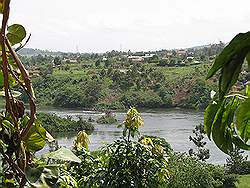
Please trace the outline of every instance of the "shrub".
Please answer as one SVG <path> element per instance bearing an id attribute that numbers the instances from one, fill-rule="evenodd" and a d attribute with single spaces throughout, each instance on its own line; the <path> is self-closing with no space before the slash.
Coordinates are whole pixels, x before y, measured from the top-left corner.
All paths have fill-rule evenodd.
<path id="1" fill-rule="evenodd" d="M 230 157 L 226 159 L 227 164 L 225 165 L 229 173 L 239 174 L 242 175 L 246 174 L 250 174 L 250 161 L 247 161 L 247 156 L 244 157 L 243 155 L 244 151 L 242 151 L 237 147 L 236 146 L 232 152 L 229 152 L 229 155 Z"/>
<path id="2" fill-rule="evenodd" d="M 223 167 L 216 166 L 199 161 L 196 159 L 185 154 L 172 154 L 169 159 L 169 164 L 168 168 L 170 173 L 170 178 L 165 186 L 171 188 L 177 188 L 181 187 L 190 188 L 202 188 L 223 187 L 227 188 L 234 187 L 237 180 L 237 177 L 234 175 L 228 174 Z"/>
<path id="3" fill-rule="evenodd" d="M 89 122 L 84 120 L 80 117 L 77 118 L 80 118 L 76 121 L 71 119 L 73 118 L 70 117 L 64 118 L 56 116 L 55 114 L 39 113 L 38 116 L 38 118 L 41 122 L 44 128 L 49 132 L 57 133 L 58 132 L 78 132 L 82 130 L 85 130 L 91 132 L 95 129 L 94 128 L 93 124 Z"/>
<path id="4" fill-rule="evenodd" d="M 111 187 L 157 187 L 162 184 L 166 181 L 168 177 L 167 162 L 162 149 L 158 144 L 153 147 L 149 145 L 142 144 L 139 142 L 123 140 L 118 140 L 106 147 L 104 152 L 107 157 L 106 169 L 103 176 L 103 185 Z"/>
<path id="5" fill-rule="evenodd" d="M 117 120 L 113 114 L 110 112 L 109 111 L 105 112 L 105 115 L 101 116 L 97 121 L 97 123 L 104 124 L 113 124 L 117 122 Z"/>

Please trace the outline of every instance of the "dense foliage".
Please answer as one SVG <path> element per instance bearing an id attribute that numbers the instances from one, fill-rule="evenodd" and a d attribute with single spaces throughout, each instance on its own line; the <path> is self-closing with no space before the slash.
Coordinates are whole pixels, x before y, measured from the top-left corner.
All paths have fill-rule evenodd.
<path id="1" fill-rule="evenodd" d="M 234 188 L 237 181 L 237 176 L 228 173 L 224 167 L 207 164 L 185 154 L 174 153 L 170 146 L 165 139 L 153 136 L 141 136 L 138 140 L 130 138 L 135 138 L 138 136 L 139 132 L 138 128 L 142 125 L 142 120 L 136 110 L 132 108 L 129 110 L 123 125 L 123 138 L 105 146 L 100 151 L 90 152 L 87 149 L 86 144 L 82 147 L 76 147 L 77 140 L 73 151 L 81 160 L 81 164 L 72 164 L 68 166 L 71 176 L 74 177 L 80 187 L 162 187 L 177 188 L 182 187 L 189 188 L 200 188 L 209 187 Z M 86 136 L 83 136 L 82 142 L 82 143 L 86 143 Z"/>
<path id="2" fill-rule="evenodd" d="M 229 156 L 226 160 L 226 162 L 227 162 L 225 166 L 226 166 L 228 172 L 231 173 L 244 175 L 245 174 L 250 174 L 250 161 L 248 161 L 248 156 L 244 156 L 244 151 L 240 150 L 237 146 L 233 151 L 229 152 Z"/>
<path id="3" fill-rule="evenodd" d="M 97 119 L 97 123 L 104 124 L 112 124 L 117 123 L 117 120 L 115 116 L 112 112 L 108 111 L 106 111 L 104 115 Z"/>
<path id="4" fill-rule="evenodd" d="M 66 132 L 64 133 L 74 132 L 78 132 L 84 130 L 90 133 L 94 130 L 94 128 L 93 124 L 85 120 L 81 117 L 78 117 L 78 120 L 71 119 L 73 118 L 69 116 L 68 115 L 67 118 L 64 118 L 60 117 L 54 114 L 43 113 L 39 113 L 37 117 L 42 124 L 45 129 L 49 132 L 53 134 L 53 133 Z"/>
<path id="5" fill-rule="evenodd" d="M 0 3 L 1 24 L 0 46 L 1 56 L 0 61 L 1 65 L 0 74 L 0 82 L 1 96 L 4 96 L 5 100 L 5 110 L 0 115 L 0 161 L 1 165 L 0 172 L 0 187 L 23 187 L 29 183 L 26 173 L 31 166 L 33 156 L 35 152 L 42 149 L 46 143 L 46 140 L 52 140 L 47 137 L 46 130 L 41 125 L 36 116 L 36 111 L 35 98 L 29 75 L 27 71 L 16 53 L 19 50 L 25 46 L 30 37 L 26 38 L 26 30 L 22 25 L 18 24 L 9 25 L 8 22 L 10 10 L 10 0 L 1 0 Z M 24 103 L 16 98 L 20 93 L 13 90 L 18 87 L 28 98 L 29 105 L 27 109 L 25 109 Z M 15 44 L 16 46 L 14 51 Z"/>
<path id="6" fill-rule="evenodd" d="M 22 43 L 26 36 L 26 32 L 23 26 L 16 24 L 7 27 L 10 0 L 0 0 L 0 14 L 2 14 L 1 41 L 1 64 L 0 85 L 2 90 L 1 95 L 5 97 L 5 111 L 0 114 L 0 187 L 7 187 L 136 187 L 235 187 L 236 176 L 228 174 L 224 168 L 206 164 L 184 154 L 174 154 L 170 146 L 164 139 L 151 136 L 140 136 L 139 128 L 144 124 L 140 113 L 134 108 L 130 108 L 122 125 L 123 129 L 123 138 L 103 147 L 100 152 L 91 153 L 87 150 L 89 142 L 87 133 L 82 129 L 92 129 L 93 127 L 81 118 L 77 121 L 67 118 L 61 119 L 53 115 L 40 114 L 40 122 L 36 116 L 36 106 L 34 102 L 35 98 L 29 75 L 15 52 L 24 47 L 27 42 Z M 123 61 L 115 68 L 114 59 L 105 59 L 103 66 L 101 61 L 92 62 L 99 57 L 97 53 L 92 56 L 88 57 L 91 63 L 79 65 L 86 70 L 75 75 L 73 71 L 78 70 L 78 66 L 68 66 L 73 59 L 66 59 L 66 66 L 62 66 L 60 58 L 53 58 L 53 64 L 46 64 L 42 59 L 40 63 L 44 65 L 39 68 L 39 75 L 34 83 L 38 97 L 47 103 L 67 107 L 126 107 L 132 105 L 140 107 L 164 107 L 178 102 L 172 98 L 176 93 L 183 94 L 183 87 L 176 87 L 172 85 L 176 77 L 170 82 L 166 81 L 165 72 L 155 66 L 165 66 L 169 64 L 178 66 L 183 64 L 180 58 L 176 59 L 177 63 L 171 60 L 164 64 L 159 64 L 159 57 L 155 55 L 145 61 L 149 65 L 133 64 L 129 61 Z M 43 154 L 40 159 L 36 159 L 35 152 L 41 150 L 46 143 L 54 140 L 46 130 L 41 125 L 41 120 L 52 131 L 80 131 L 77 136 L 72 150 L 61 146 L 54 151 Z M 247 108 L 250 102 L 246 99 L 239 108 L 236 124 L 241 138 L 237 137 L 237 145 L 247 147 L 246 143 L 249 137 L 247 128 L 248 118 L 244 119 L 244 113 L 249 114 Z M 219 99 L 223 99 L 238 75 L 239 68 L 233 62 L 232 66 L 236 68 L 233 73 L 233 80 L 228 81 L 227 68 L 223 69 L 220 81 Z M 204 72 L 200 73 L 194 72 L 186 76 L 190 78 L 190 84 L 184 88 L 190 91 L 198 79 L 192 76 L 202 76 Z M 23 93 L 29 103 L 29 111 L 26 115 L 24 103 L 16 98 L 21 94 L 13 89 L 17 89 Z M 243 52 L 238 56 L 242 61 L 249 49 L 249 39 L 247 39 L 247 45 L 239 48 Z M 227 151 L 228 148 L 221 145 L 221 140 L 215 140 L 219 147 Z M 216 64 L 208 75 L 212 76 L 218 68 Z M 202 106 L 205 99 L 201 99 L 195 106 Z M 116 57 L 116 52 L 110 52 L 107 57 Z M 72 62 L 80 62 L 86 60 L 79 57 Z M 175 87 L 174 93 L 169 92 L 169 88 Z M 64 71 L 70 71 L 66 77 Z M 14 50 L 13 45 L 20 45 Z M 249 88 L 247 88 L 247 96 L 249 96 Z M 201 88 L 206 88 L 203 82 Z M 225 129 L 217 131 L 224 133 Z M 236 106 L 233 99 L 232 106 Z M 189 65 L 198 64 L 189 62 Z M 219 111 L 219 116 L 224 109 Z M 27 64 L 30 68 L 33 64 Z M 207 95 L 201 92 L 201 96 Z M 96 66 L 94 70 L 90 68 Z M 194 92 L 198 88 L 194 87 Z M 228 137 L 228 132 L 224 135 Z M 32 75 L 36 75 L 33 71 Z"/>
<path id="7" fill-rule="evenodd" d="M 174 154 L 170 156 L 168 170 L 169 168 L 170 178 L 165 187 L 174 188 L 184 187 L 187 188 L 208 188 L 212 187 L 231 188 L 236 187 L 235 183 L 237 182 L 237 176 L 232 174 L 227 173 L 224 168 L 220 166 L 216 166 L 199 161 L 191 157 L 184 154 Z"/>
<path id="8" fill-rule="evenodd" d="M 203 108 L 209 103 L 209 92 L 213 87 L 214 83 L 210 81 L 205 82 L 204 79 L 210 65 L 208 57 L 201 59 L 200 55 L 197 51 L 196 58 L 201 63 L 195 64 L 186 63 L 183 67 L 176 64 L 173 66 L 160 66 L 156 63 L 150 61 L 140 62 L 133 62 L 128 59 L 126 54 L 116 53 L 106 58 L 105 54 L 101 55 L 95 54 L 62 54 L 56 57 L 39 55 L 33 56 L 22 56 L 31 73 L 34 89 L 39 103 L 43 105 L 50 105 L 71 108 L 76 107 L 102 109 L 125 109 L 134 106 L 138 108 L 150 108 L 173 107 L 178 106 L 188 108 Z M 186 56 L 179 57 L 173 57 L 185 62 Z"/>

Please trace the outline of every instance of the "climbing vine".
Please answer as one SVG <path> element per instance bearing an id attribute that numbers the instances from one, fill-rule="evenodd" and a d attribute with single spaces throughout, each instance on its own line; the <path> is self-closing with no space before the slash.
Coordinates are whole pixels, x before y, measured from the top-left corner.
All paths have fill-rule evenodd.
<path id="1" fill-rule="evenodd" d="M 25 174 L 26 170 L 31 164 L 34 152 L 35 152 L 43 148 L 46 142 L 46 130 L 42 127 L 36 117 L 36 111 L 35 98 L 28 72 L 27 71 L 17 55 L 17 51 L 24 47 L 30 38 L 27 34 L 25 28 L 19 24 L 15 24 L 8 26 L 9 15 L 10 11 L 10 0 L 0 0 L 0 13 L 2 14 L 2 18 L 0 42 L 0 63 L 1 67 L 0 72 L 0 88 L 1 90 L 0 94 L 5 97 L 5 110 L 0 115 L 0 149 L 1 165 L 2 167 L 0 176 L 2 185 L 19 185 L 19 187 L 23 187 L 28 182 Z M 25 109 L 24 103 L 17 98 L 21 93 L 13 90 L 16 88 L 20 87 L 28 97 L 29 101 L 28 109 Z"/>

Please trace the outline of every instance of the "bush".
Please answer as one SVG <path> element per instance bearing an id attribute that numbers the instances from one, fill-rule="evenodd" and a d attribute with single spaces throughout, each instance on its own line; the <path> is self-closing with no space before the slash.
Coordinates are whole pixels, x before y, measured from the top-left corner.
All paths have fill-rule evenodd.
<path id="1" fill-rule="evenodd" d="M 51 133 L 51 132 L 55 133 L 62 132 L 78 132 L 82 130 L 85 130 L 91 132 L 95 129 L 94 128 L 93 124 L 89 122 L 84 120 L 80 117 L 77 118 L 79 118 L 76 122 L 74 119 L 73 121 L 71 117 L 63 118 L 59 117 L 54 114 L 39 113 L 38 116 L 38 118 L 41 122 L 43 126 L 47 131 Z"/>
<path id="2" fill-rule="evenodd" d="M 169 181 L 166 185 L 166 187 L 173 188 L 185 187 L 186 188 L 209 188 L 216 187 L 227 188 L 236 187 L 235 184 L 237 181 L 237 176 L 228 174 L 224 168 L 219 166 L 216 166 L 199 161 L 196 159 L 185 154 L 172 154 L 169 159 L 169 166 L 168 168 L 170 173 L 170 177 Z"/>
<path id="3" fill-rule="evenodd" d="M 207 85 L 205 81 L 201 79 L 197 79 L 196 81 L 195 79 L 195 83 L 191 89 L 189 96 L 181 105 L 181 106 L 191 108 L 201 109 L 205 109 L 208 104 L 209 104 L 210 98 L 210 94 L 211 88 Z"/>
<path id="4" fill-rule="evenodd" d="M 158 94 L 154 92 L 149 90 L 150 91 L 131 91 L 126 93 L 121 97 L 120 102 L 126 107 L 135 106 L 140 108 L 141 107 L 155 108 L 163 106 L 163 102 L 160 96 Z"/>
<path id="5" fill-rule="evenodd" d="M 162 184 L 166 181 L 168 177 L 167 162 L 162 149 L 159 145 L 155 145 L 155 147 L 152 147 L 149 145 L 142 144 L 139 142 L 123 140 L 117 140 L 104 149 L 104 154 L 107 158 L 105 169 L 103 176 L 103 185 L 110 187 L 157 187 Z"/>
<path id="6" fill-rule="evenodd" d="M 170 152 L 171 149 L 169 144 L 164 139 L 156 137 L 148 138 L 150 137 L 143 137 L 137 141 L 131 140 L 130 138 L 134 139 L 138 132 L 138 128 L 143 125 L 143 121 L 139 113 L 135 108 L 131 108 L 127 113 L 126 118 L 124 122 L 123 139 L 115 141 L 111 144 L 104 147 L 98 155 L 90 155 L 83 147 L 80 151 L 77 146 L 75 153 L 82 161 L 81 165 L 76 164 L 71 168 L 73 176 L 77 179 L 79 186 L 84 187 L 158 187 L 166 182 L 169 175 L 167 166 L 166 151 Z M 81 141 L 85 139 L 77 139 Z"/>
<path id="7" fill-rule="evenodd" d="M 117 120 L 114 115 L 110 112 L 105 112 L 105 115 L 101 116 L 97 121 L 97 123 L 104 124 L 113 124 L 117 122 Z"/>
<path id="8" fill-rule="evenodd" d="M 239 148 L 235 147 L 233 151 L 229 153 L 229 155 L 230 157 L 226 159 L 227 164 L 225 165 L 229 173 L 239 174 L 242 175 L 246 174 L 250 174 L 250 161 L 247 161 L 247 156 L 244 157 L 243 155 L 244 151 L 241 151 Z"/>

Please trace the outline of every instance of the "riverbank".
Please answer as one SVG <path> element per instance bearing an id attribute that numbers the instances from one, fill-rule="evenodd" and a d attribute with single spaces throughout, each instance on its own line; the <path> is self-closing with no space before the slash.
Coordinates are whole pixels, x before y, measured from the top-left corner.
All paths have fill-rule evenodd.
<path id="1" fill-rule="evenodd" d="M 144 120 L 144 126 L 140 129 L 142 135 L 149 135 L 158 136 L 166 139 L 171 145 L 174 150 L 178 152 L 187 152 L 190 148 L 194 148 L 193 143 L 189 141 L 189 137 L 192 133 L 195 126 L 203 122 L 203 112 L 193 110 L 173 109 L 167 109 L 159 111 L 150 110 L 141 112 L 142 117 Z M 94 151 L 99 149 L 106 143 L 111 143 L 115 140 L 119 139 L 122 133 L 122 130 L 118 128 L 116 124 L 112 125 L 106 125 L 100 124 L 93 122 L 95 129 L 90 136 L 90 142 L 89 147 L 90 151 Z M 90 111 L 74 110 L 69 110 L 60 108 L 58 109 L 52 108 L 54 109 L 42 109 L 48 113 L 53 113 L 61 117 L 72 116 L 72 119 L 77 119 L 78 116 L 81 116 L 84 120 L 91 116 L 95 121 L 99 118 L 105 113 L 101 112 Z M 210 149 L 211 157 L 208 162 L 216 164 L 224 164 L 227 156 L 218 149 L 214 143 L 210 141 L 205 137 L 205 141 L 207 142 L 207 148 Z M 72 147 L 74 139 L 77 133 L 73 134 L 56 134 L 59 145 L 64 146 L 69 148 Z M 127 112 L 114 112 L 114 114 L 118 120 L 117 124 L 122 123 Z M 44 152 L 48 151 L 48 148 L 45 148 Z"/>

